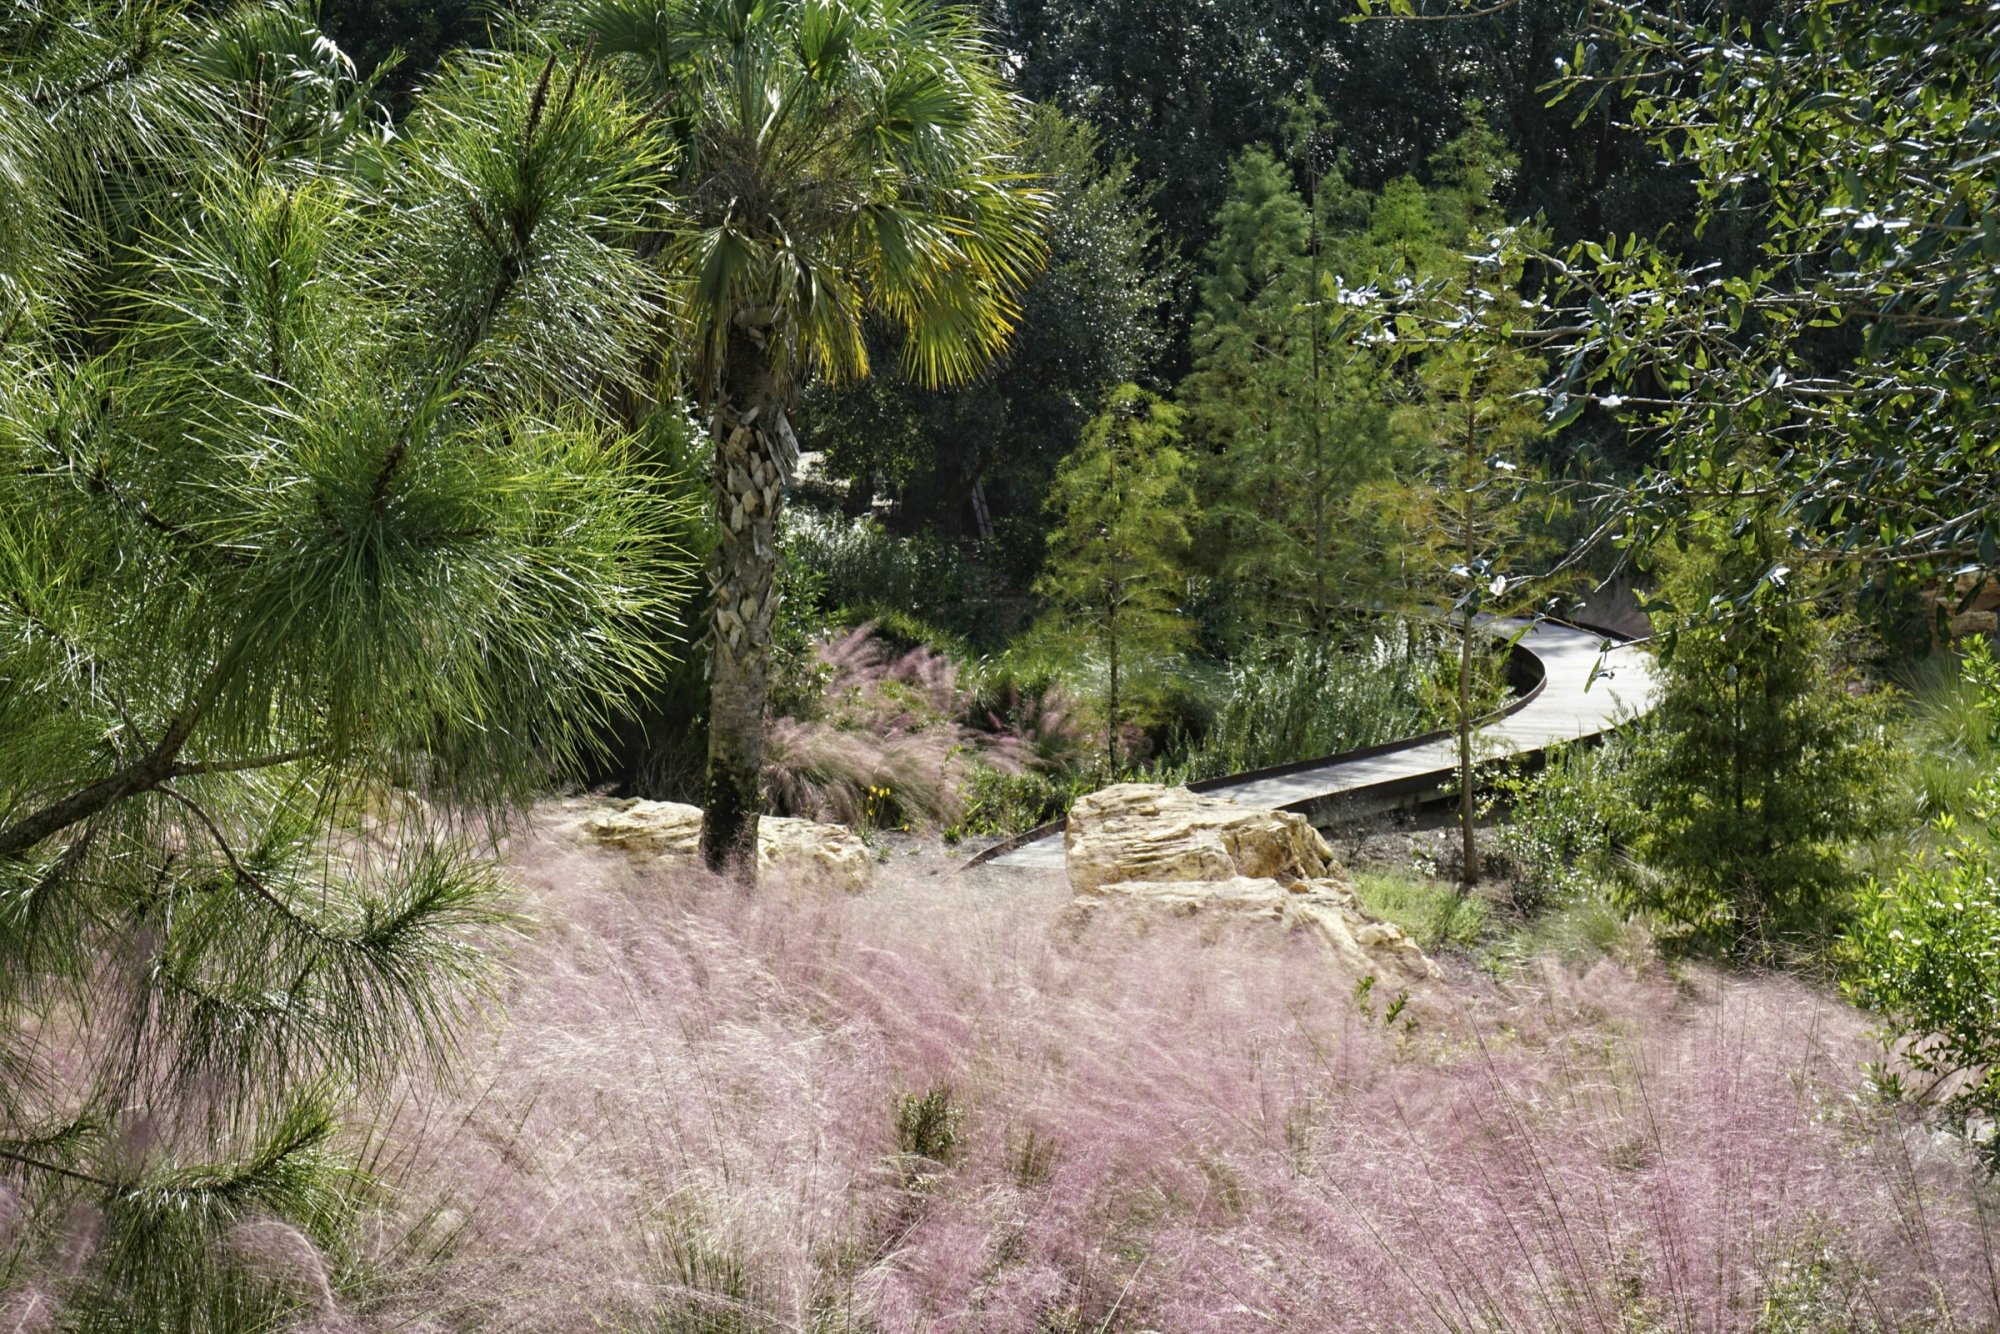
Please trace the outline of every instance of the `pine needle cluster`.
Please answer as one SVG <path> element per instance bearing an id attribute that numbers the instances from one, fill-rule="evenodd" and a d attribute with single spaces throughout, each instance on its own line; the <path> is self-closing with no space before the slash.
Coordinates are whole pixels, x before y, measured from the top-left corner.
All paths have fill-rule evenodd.
<path id="1" fill-rule="evenodd" d="M 496 879 L 474 836 L 588 753 L 597 722 L 660 666 L 642 626 L 680 605 L 685 572 L 609 402 L 640 384 L 639 339 L 660 296 L 628 240 L 657 226 L 659 157 L 639 112 L 582 53 L 533 50 L 460 56 L 398 135 L 383 131 L 348 61 L 293 10 L 251 5 L 213 18 L 165 3 L 46 0 L 0 16 L 0 662 L 0 1181 L 19 1217 L 0 1237 L 0 1298 L 59 1305 L 80 1328 L 236 1328 L 312 1297 L 231 1236 L 280 1225 L 331 1256 L 366 1186 L 339 1147 L 342 1107 L 412 1064 L 445 1065 L 455 1021 L 480 991 Z"/>

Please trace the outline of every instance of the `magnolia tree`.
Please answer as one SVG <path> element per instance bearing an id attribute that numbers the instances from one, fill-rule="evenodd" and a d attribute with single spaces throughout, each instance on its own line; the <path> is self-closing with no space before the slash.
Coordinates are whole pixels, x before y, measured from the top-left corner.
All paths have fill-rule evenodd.
<path id="1" fill-rule="evenodd" d="M 554 53 L 464 56 L 445 68 L 397 137 L 376 133 L 345 60 L 298 15 L 260 6 L 208 20 L 163 4 L 59 0 L 0 23 L 0 561 L 0 1182 L 18 1225 L 0 1229 L 0 1296 L 65 1309 L 66 1327 L 178 1329 L 266 1319 L 286 1294 L 259 1282 L 221 1236 L 249 1220 L 280 1221 L 330 1246 L 357 1204 L 358 1172 L 336 1148 L 342 1105 L 408 1067 L 446 1061 L 454 1021 L 483 976 L 478 934 L 492 918 L 490 864 L 469 838 L 584 754 L 595 719 L 655 671 L 637 624 L 671 609 L 682 591 L 662 520 L 598 403 L 637 371 L 631 351 L 658 294 L 627 242 L 653 225 L 662 156 L 620 90 L 585 60 Z"/>

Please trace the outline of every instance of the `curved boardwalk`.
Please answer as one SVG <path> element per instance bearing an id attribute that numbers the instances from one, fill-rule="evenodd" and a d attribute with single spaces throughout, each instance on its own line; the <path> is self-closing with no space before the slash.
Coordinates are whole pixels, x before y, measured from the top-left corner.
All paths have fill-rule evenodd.
<path id="1" fill-rule="evenodd" d="M 1642 650 L 1597 632 L 1542 620 L 1528 629 L 1519 645 L 1540 661 L 1544 682 L 1525 703 L 1480 728 L 1476 744 L 1482 760 L 1531 755 L 1555 743 L 1594 737 L 1650 708 L 1653 686 L 1650 658 Z M 1345 809 L 1356 810 L 1438 786 L 1457 768 L 1456 740 L 1434 736 L 1196 785 L 1199 791 L 1259 808 L 1300 810 L 1317 819 Z M 973 859 L 975 864 L 1059 869 L 1063 863 L 1062 827 L 1052 825 L 1013 847 L 1003 843 Z M 1496 623 L 1495 632 L 1513 633 L 1521 622 Z"/>

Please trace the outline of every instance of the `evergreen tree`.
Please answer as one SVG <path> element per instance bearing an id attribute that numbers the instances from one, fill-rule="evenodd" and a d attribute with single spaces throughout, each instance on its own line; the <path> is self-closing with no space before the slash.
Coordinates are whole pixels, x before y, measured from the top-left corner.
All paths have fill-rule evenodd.
<path id="1" fill-rule="evenodd" d="M 1334 287 L 1327 274 L 1324 219 L 1318 190 L 1302 199 L 1287 166 L 1262 148 L 1252 148 L 1232 166 L 1230 196 L 1220 213 L 1195 325 L 1196 368 L 1179 389 L 1193 438 L 1201 449 L 1205 537 L 1213 574 L 1225 582 L 1242 618 L 1256 634 L 1324 633 L 1334 575 L 1328 568 L 1332 515 L 1343 491 L 1329 471 L 1329 446 L 1352 422 L 1328 420 L 1340 408 L 1361 406 L 1348 359 L 1333 363 L 1320 295 Z"/>
<path id="2" fill-rule="evenodd" d="M 1228 580 L 1247 620 L 1258 633 L 1326 635 L 1341 611 L 1392 600 L 1403 540 L 1391 521 L 1396 479 L 1422 463 L 1425 447 L 1407 414 L 1392 414 L 1397 372 L 1407 375 L 1421 360 L 1360 316 L 1369 289 L 1445 294 L 1464 287 L 1458 252 L 1472 225 L 1494 222 L 1493 192 L 1506 180 L 1508 161 L 1474 105 L 1468 109 L 1469 128 L 1438 156 L 1435 188 L 1400 179 L 1373 196 L 1349 187 L 1327 145 L 1319 110 L 1309 99 L 1295 109 L 1289 143 L 1305 196 L 1300 197 L 1291 168 L 1261 149 L 1244 154 L 1233 174 L 1232 196 L 1219 217 L 1195 333 L 1196 367 L 1179 391 L 1206 466 L 1203 489 L 1216 574 Z"/>
<path id="3" fill-rule="evenodd" d="M 1550 560 L 1535 524 L 1537 477 L 1525 447 L 1546 432 L 1534 393 L 1546 368 L 1513 344 L 1512 331 L 1524 321 L 1520 252 L 1505 233 L 1484 253 L 1467 256 L 1459 277 L 1422 298 L 1420 310 L 1397 319 L 1415 358 L 1411 397 L 1401 415 L 1425 449 L 1423 460 L 1402 482 L 1402 516 L 1409 544 L 1399 555 L 1412 604 L 1445 615 L 1457 648 L 1448 709 L 1457 743 L 1461 886 L 1469 888 L 1480 874 L 1473 798 L 1477 720 L 1490 694 L 1480 683 L 1484 618 L 1515 614 L 1552 589 L 1541 566 Z"/>
<path id="4" fill-rule="evenodd" d="M 1046 570 L 1036 589 L 1070 634 L 1102 657 L 1106 674 L 1102 705 L 1107 765 L 1112 776 L 1120 772 L 1120 731 L 1132 717 L 1133 682 L 1185 647 L 1193 630 L 1183 611 L 1188 575 L 1189 466 L 1179 447 L 1182 416 L 1177 409 L 1132 384 L 1114 390 L 1103 412 L 1090 423 L 1076 452 L 1060 466 L 1049 500 L 1054 517 Z"/>
<path id="5" fill-rule="evenodd" d="M 244 1219 L 273 1216 L 332 1246 L 356 1205 L 357 1170 L 335 1147 L 345 1101 L 449 1056 L 455 1020 L 479 986 L 494 875 L 467 835 L 573 767 L 596 719 L 657 668 L 635 627 L 678 595 L 661 528 L 596 391 L 636 379 L 635 314 L 655 298 L 625 243 L 653 217 L 656 159 L 638 110 L 582 61 L 490 54 L 454 63 L 396 142 L 366 134 L 348 65 L 301 16 L 260 5 L 205 21 L 164 4 L 63 0 L 0 21 L 0 140 L 22 223 L 0 245 L 0 700 L 0 1182 L 22 1214 L 0 1239 L 0 1288 L 37 1283 L 70 1328 L 188 1330 L 273 1324 L 285 1297 L 239 1269 L 222 1235 Z"/>
<path id="6" fill-rule="evenodd" d="M 1310 231 L 1306 210 L 1285 166 L 1265 148 L 1252 147 L 1231 166 L 1229 198 L 1217 216 L 1217 234 L 1206 255 L 1206 270 L 1199 280 L 1200 305 L 1192 327 L 1197 366 L 1178 391 L 1191 438 L 1207 455 L 1222 456 L 1237 439 L 1266 436 L 1276 427 L 1269 366 L 1290 363 L 1289 349 L 1300 326 L 1294 318 Z"/>
<path id="7" fill-rule="evenodd" d="M 1631 762 L 1631 805 L 1620 818 L 1622 836 L 1649 873 L 1632 879 L 1623 890 L 1629 906 L 1655 912 L 1696 946 L 1762 951 L 1824 939 L 1849 878 L 1847 847 L 1868 830 L 1888 757 L 1878 699 L 1854 691 L 1852 678 L 1836 668 L 1826 609 L 1770 524 L 1701 514 L 1684 530 L 1685 552 L 1662 552 L 1655 571 L 1661 605 L 1700 617 L 1676 626 L 1659 660 L 1659 704 L 1641 725 Z"/>

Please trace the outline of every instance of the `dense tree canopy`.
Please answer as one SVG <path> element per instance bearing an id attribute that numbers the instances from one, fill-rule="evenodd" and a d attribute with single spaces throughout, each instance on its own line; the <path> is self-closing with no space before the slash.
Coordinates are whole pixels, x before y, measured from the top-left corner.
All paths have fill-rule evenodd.
<path id="1" fill-rule="evenodd" d="M 1643 535 L 1673 526 L 1678 512 L 1747 503 L 1780 516 L 1795 554 L 1868 563 L 1881 578 L 1897 567 L 1930 578 L 1968 561 L 1991 568 L 2000 558 L 1995 445 L 1989 428 L 2000 295 L 2000 221 L 1993 212 L 1994 70 L 2000 59 L 2000 21 L 1981 9 L 1924 0 L 1885 7 L 1811 3 L 1773 24 L 1701 21 L 1624 5 L 1593 9 L 1594 40 L 1572 74 L 1572 99 L 1628 106 L 1634 123 L 1699 183 L 1698 226 L 1753 221 L 1762 241 L 1741 264 L 1706 268 L 1640 234 L 1581 246 L 1565 258 L 1557 300 L 1572 299 L 1583 334 L 1572 343 L 1551 409 L 1563 421 L 1592 399 L 1626 409 L 1667 455 L 1638 522 Z"/>

